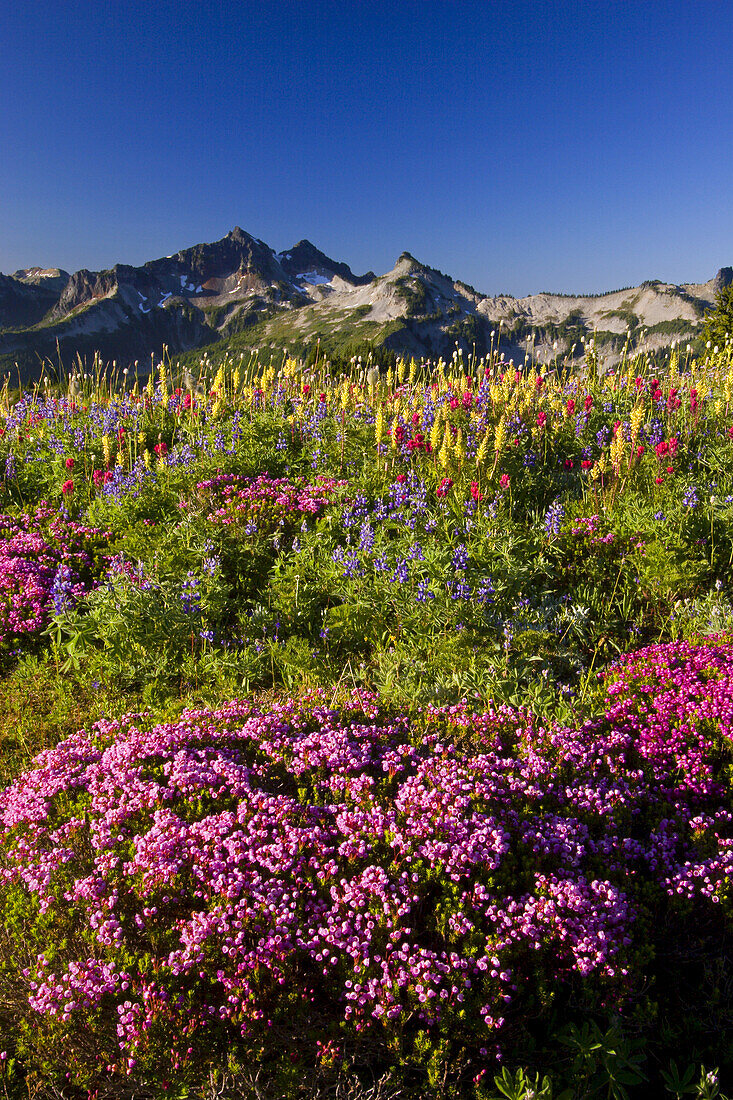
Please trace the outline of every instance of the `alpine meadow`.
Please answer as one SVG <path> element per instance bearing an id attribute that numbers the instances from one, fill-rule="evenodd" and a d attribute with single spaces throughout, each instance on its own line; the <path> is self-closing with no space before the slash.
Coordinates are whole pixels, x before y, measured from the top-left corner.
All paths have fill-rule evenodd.
<path id="1" fill-rule="evenodd" d="M 0 392 L 0 743 L 2 839 L 0 849 L 0 1079 L 6 1097 L 398 1098 L 445 1097 L 503 1100 L 716 1096 L 733 1086 L 733 585 L 733 341 L 726 320 L 731 290 L 723 287 L 697 344 L 651 350 L 627 338 L 609 366 L 590 337 L 572 358 L 508 360 L 494 332 L 486 353 L 431 359 L 358 354 L 341 362 L 254 349 L 163 358 L 142 376 L 96 363 Z"/>

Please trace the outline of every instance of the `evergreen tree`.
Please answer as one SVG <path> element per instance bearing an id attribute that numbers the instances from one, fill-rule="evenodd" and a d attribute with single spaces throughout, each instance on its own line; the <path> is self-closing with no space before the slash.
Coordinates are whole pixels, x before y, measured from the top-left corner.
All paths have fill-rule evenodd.
<path id="1" fill-rule="evenodd" d="M 705 342 L 710 341 L 712 346 L 724 347 L 727 338 L 733 337 L 733 283 L 721 289 L 716 295 L 716 300 L 715 308 L 706 314 L 702 331 L 702 338 Z"/>

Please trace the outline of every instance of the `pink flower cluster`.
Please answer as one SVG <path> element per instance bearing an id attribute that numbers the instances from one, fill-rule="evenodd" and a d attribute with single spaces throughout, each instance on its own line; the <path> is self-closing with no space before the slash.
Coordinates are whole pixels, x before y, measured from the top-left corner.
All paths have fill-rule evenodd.
<path id="1" fill-rule="evenodd" d="M 98 544 L 108 538 L 108 534 L 59 517 L 56 511 L 42 501 L 33 515 L 0 515 L 0 641 L 10 641 L 24 635 L 35 634 L 43 628 L 54 608 L 54 583 L 62 566 L 64 596 L 73 600 L 92 586 L 96 552 L 99 548 Z"/>
<path id="2" fill-rule="evenodd" d="M 209 510 L 207 520 L 219 525 L 254 523 L 259 529 L 264 522 L 268 529 L 282 521 L 293 521 L 320 514 L 328 505 L 338 490 L 347 483 L 319 474 L 311 484 L 303 478 L 272 478 L 264 472 L 254 479 L 234 474 L 222 474 L 196 485 L 196 494 L 205 500 Z"/>
<path id="3" fill-rule="evenodd" d="M 201 1042 L 212 1029 L 248 1036 L 298 1012 L 358 1032 L 388 1026 L 457 1027 L 470 1047 L 506 1034 L 538 982 L 597 983 L 607 1001 L 624 999 L 634 984 L 635 920 L 643 906 L 683 897 L 704 905 L 725 900 L 733 870 L 733 820 L 723 782 L 720 745 L 729 746 L 733 716 L 733 645 L 654 646 L 620 662 L 608 680 L 606 712 L 576 729 L 539 726 L 529 713 L 505 708 L 476 716 L 467 707 L 429 708 L 413 719 L 383 715 L 374 697 L 356 693 L 336 711 L 318 695 L 263 711 L 237 700 L 217 711 L 187 711 L 177 721 L 147 728 L 139 716 L 101 723 L 37 757 L 34 767 L 0 795 L 4 834 L 0 872 L 3 897 L 30 897 L 47 922 L 73 920 L 75 935 L 51 960 L 44 950 L 19 977 L 38 1020 L 87 1020 L 114 1036 L 123 1070 L 146 1056 L 150 1032 L 164 1019 L 172 1059 L 185 1059 L 194 1035 Z"/>

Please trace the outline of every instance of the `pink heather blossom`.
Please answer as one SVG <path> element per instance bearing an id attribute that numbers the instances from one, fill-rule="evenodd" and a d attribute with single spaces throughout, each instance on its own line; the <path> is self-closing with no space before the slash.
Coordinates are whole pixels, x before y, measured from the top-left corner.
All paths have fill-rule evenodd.
<path id="1" fill-rule="evenodd" d="M 42 952 L 17 980 L 39 1020 L 81 1025 L 91 1011 L 126 1065 L 145 1056 L 147 1031 L 164 1025 L 179 1059 L 214 1026 L 252 1035 L 267 1029 L 278 1006 L 311 1005 L 317 983 L 319 1008 L 348 1029 L 376 1031 L 412 1020 L 429 1029 L 465 1010 L 478 1048 L 521 1013 L 536 980 L 566 983 L 603 982 L 607 1002 L 621 1007 L 632 991 L 634 950 L 646 950 L 637 914 L 651 894 L 716 906 L 733 872 L 733 815 L 723 804 L 718 744 L 733 733 L 733 645 L 715 642 L 653 646 L 620 660 L 606 678 L 605 711 L 576 727 L 540 726 L 529 712 L 502 707 L 477 715 L 466 705 L 427 708 L 411 718 L 382 714 L 377 698 L 358 690 L 336 710 L 317 692 L 300 702 L 284 701 L 263 712 L 246 700 L 183 714 L 174 722 L 150 726 L 139 716 L 102 721 L 38 756 L 33 767 L 0 795 L 4 836 L 0 880 L 22 891 L 51 925 L 60 907 L 74 907 L 77 934 L 50 962 Z"/>

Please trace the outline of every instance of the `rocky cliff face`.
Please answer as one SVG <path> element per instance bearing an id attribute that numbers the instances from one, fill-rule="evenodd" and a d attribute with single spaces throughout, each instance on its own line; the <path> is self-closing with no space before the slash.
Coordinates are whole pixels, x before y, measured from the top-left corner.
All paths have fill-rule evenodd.
<path id="1" fill-rule="evenodd" d="M 362 276 L 355 276 L 347 264 L 332 260 L 307 240 L 300 240 L 290 251 L 277 255 L 282 267 L 291 281 L 296 285 L 308 286 L 331 284 L 335 276 L 351 286 L 364 285 L 372 281 L 376 277 L 372 271 Z M 316 281 L 310 284 L 309 277 L 316 276 Z"/>
<path id="2" fill-rule="evenodd" d="M 692 338 L 720 289 L 733 283 L 733 267 L 722 268 L 708 283 L 675 285 L 652 281 L 637 287 L 595 296 L 534 295 L 523 298 L 487 296 L 403 252 L 392 270 L 376 278 L 373 272 L 358 276 L 305 239 L 280 254 L 237 226 L 220 241 L 195 246 L 137 267 L 122 264 L 102 272 L 31 268 L 0 276 L 0 368 L 19 366 L 23 378 L 45 357 L 67 366 L 78 356 L 91 360 L 95 353 L 121 366 L 160 357 L 165 346 L 171 354 L 204 346 L 236 334 L 240 345 L 250 339 L 259 346 L 304 348 L 319 339 L 325 349 L 366 341 L 412 355 L 450 356 L 458 345 L 464 352 L 482 354 L 499 341 L 507 357 L 531 354 L 546 361 L 562 353 L 580 354 L 582 338 L 595 334 L 597 341 L 612 358 L 628 336 L 654 347 Z"/>
<path id="3" fill-rule="evenodd" d="M 11 327 L 23 328 L 38 323 L 57 302 L 61 292 L 62 286 L 22 279 L 17 277 L 0 274 L 0 329 Z"/>

